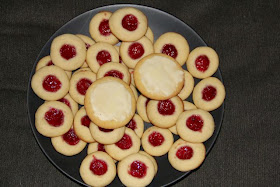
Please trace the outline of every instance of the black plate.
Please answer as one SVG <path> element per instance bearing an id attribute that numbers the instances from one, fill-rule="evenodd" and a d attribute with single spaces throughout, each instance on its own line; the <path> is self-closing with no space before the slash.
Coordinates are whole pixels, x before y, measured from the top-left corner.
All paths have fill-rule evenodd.
<path id="1" fill-rule="evenodd" d="M 117 9 L 129 6 L 140 9 L 148 18 L 149 25 L 153 32 L 155 37 L 155 40 L 162 34 L 170 31 L 179 33 L 187 39 L 191 50 L 199 46 L 206 46 L 206 44 L 197 33 L 196 33 L 186 24 L 175 17 L 162 11 L 149 7 L 137 5 L 111 5 L 89 11 L 71 20 L 56 32 L 43 47 L 34 64 L 32 72 L 31 71 L 28 87 L 27 99 L 28 107 L 28 113 L 33 133 L 40 147 L 51 163 L 63 173 L 70 178 L 81 185 L 85 185 L 79 174 L 79 168 L 82 161 L 87 154 L 87 146 L 80 154 L 71 157 L 63 156 L 55 151 L 51 144 L 50 138 L 45 137 L 38 133 L 35 127 L 35 113 L 38 108 L 44 101 L 37 97 L 31 88 L 31 78 L 35 71 L 36 64 L 41 58 L 50 54 L 50 46 L 53 39 L 57 36 L 66 33 L 89 35 L 89 23 L 92 17 L 99 12 L 105 10 L 114 12 Z M 191 172 L 180 172 L 174 169 L 169 163 L 167 157 L 167 153 L 164 156 L 156 157 L 159 169 L 157 174 L 152 182 L 149 186 L 166 186 L 176 182 L 189 174 Z M 209 140 L 204 143 L 208 154 L 212 147 L 217 137 L 221 127 L 224 110 L 224 103 L 221 107 L 211 113 L 214 118 L 216 127 L 213 135 Z M 111 184 L 113 186 L 123 186 L 117 176 Z M 221 80 L 223 80 L 219 69 L 214 75 Z M 191 95 L 187 100 L 192 101 Z M 179 136 L 174 136 L 175 140 L 177 140 Z M 151 124 L 145 124 L 146 128 Z M 186 65 L 182 66 L 186 69 Z M 196 84 L 199 80 L 195 80 Z"/>

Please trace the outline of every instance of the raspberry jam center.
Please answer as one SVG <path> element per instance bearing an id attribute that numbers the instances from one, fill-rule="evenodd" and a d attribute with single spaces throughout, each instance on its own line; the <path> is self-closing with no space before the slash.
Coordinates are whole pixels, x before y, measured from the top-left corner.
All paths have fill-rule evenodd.
<path id="1" fill-rule="evenodd" d="M 204 88 L 202 92 L 202 96 L 203 100 L 208 101 L 210 101 L 215 98 L 215 97 L 217 93 L 216 87 L 215 89 L 213 86 L 208 86 Z"/>
<path id="2" fill-rule="evenodd" d="M 76 50 L 75 46 L 67 44 L 64 44 L 60 49 L 60 54 L 64 59 L 68 60 L 76 56 Z"/>
<path id="3" fill-rule="evenodd" d="M 98 127 L 100 131 L 105 132 L 112 132 L 114 130 L 112 129 L 107 129 L 100 127 Z"/>
<path id="4" fill-rule="evenodd" d="M 187 146 L 183 146 L 181 147 L 177 150 L 176 155 L 179 159 L 184 160 L 192 158 L 193 154 L 193 149 L 191 147 Z"/>
<path id="5" fill-rule="evenodd" d="M 115 70 L 111 70 L 107 72 L 106 72 L 104 76 L 104 77 L 108 76 L 115 77 L 121 79 L 123 79 L 123 75 L 124 77 L 123 73 L 119 72 L 121 71 Z"/>
<path id="6" fill-rule="evenodd" d="M 128 53 L 131 58 L 135 60 L 135 59 L 139 59 L 144 53 L 145 51 L 143 45 L 137 42 L 136 42 L 132 44 L 131 44 L 128 49 Z"/>
<path id="7" fill-rule="evenodd" d="M 97 160 L 94 156 L 93 158 L 94 158 L 93 160 L 90 164 L 90 169 L 93 173 L 94 174 L 100 176 L 100 175 L 104 175 L 107 171 L 107 167 L 108 167 L 105 161 L 98 159 Z"/>
<path id="8" fill-rule="evenodd" d="M 163 100 L 158 102 L 158 112 L 162 115 L 172 115 L 175 111 L 175 106 L 172 101 L 168 99 L 169 100 Z"/>
<path id="9" fill-rule="evenodd" d="M 51 60 L 45 65 L 48 66 L 54 65 L 52 61 Z"/>
<path id="10" fill-rule="evenodd" d="M 138 25 L 138 20 L 134 15 L 130 14 L 126 15 L 125 15 L 122 20 L 122 24 L 123 28 L 124 28 L 129 31 L 133 31 L 137 29 Z"/>
<path id="11" fill-rule="evenodd" d="M 131 137 L 129 135 L 125 134 L 124 135 L 121 140 L 120 140 L 116 143 L 115 144 L 121 149 L 125 150 L 131 148 L 133 144 L 132 141 Z"/>
<path id="12" fill-rule="evenodd" d="M 137 161 L 132 162 L 130 166 L 129 174 L 133 176 L 133 177 L 140 178 L 144 178 L 142 177 L 146 176 L 147 171 L 147 167 L 146 164 L 140 161 L 135 160 Z"/>
<path id="13" fill-rule="evenodd" d="M 109 52 L 105 50 L 103 50 L 99 52 L 98 53 L 96 57 L 96 59 L 100 66 L 101 66 L 106 63 L 109 62 L 111 62 L 112 58 L 111 60 L 111 56 Z"/>
<path id="14" fill-rule="evenodd" d="M 186 124 L 188 128 L 194 131 L 200 131 L 200 133 L 203 126 L 204 122 L 202 118 L 198 115 L 193 115 L 191 116 L 186 120 Z"/>
<path id="15" fill-rule="evenodd" d="M 101 35 L 105 36 L 109 36 L 111 33 L 111 31 L 109 25 L 109 20 L 107 19 L 103 19 L 100 24 L 99 27 L 99 31 Z"/>
<path id="16" fill-rule="evenodd" d="M 58 78 L 56 76 L 52 75 L 48 75 L 48 77 L 47 75 L 43 81 L 42 85 L 45 90 L 49 92 L 56 92 L 61 88 L 62 84 Z"/>
<path id="17" fill-rule="evenodd" d="M 82 117 L 81 120 L 81 124 L 84 126 L 89 127 L 90 125 L 91 119 L 90 121 L 89 117 L 86 115 Z"/>
<path id="18" fill-rule="evenodd" d="M 63 111 L 58 109 L 52 108 L 51 108 L 45 113 L 44 118 L 48 123 L 49 124 L 55 127 L 61 126 L 63 124 L 64 120 L 64 116 Z"/>
<path id="19" fill-rule="evenodd" d="M 76 86 L 77 90 L 81 95 L 85 95 L 88 88 L 92 83 L 92 81 L 88 79 L 84 78 L 82 79 L 80 79 L 77 84 Z"/>
<path id="20" fill-rule="evenodd" d="M 105 149 L 104 144 L 102 144 L 98 143 L 98 151 L 101 151 L 106 152 Z"/>
<path id="21" fill-rule="evenodd" d="M 176 58 L 178 54 L 177 50 L 175 46 L 171 44 L 165 44 L 162 49 L 162 53 L 167 55 L 175 59 Z"/>
<path id="22" fill-rule="evenodd" d="M 77 135 L 76 135 L 74 130 L 71 128 L 68 132 L 63 135 L 63 137 L 64 141 L 68 143 L 70 145 L 74 145 L 78 144 L 80 140 Z"/>
<path id="23" fill-rule="evenodd" d="M 135 130 L 137 127 L 136 121 L 133 119 L 125 126 L 133 130 Z"/>
<path id="24" fill-rule="evenodd" d="M 150 144 L 154 146 L 154 147 L 162 145 L 165 140 L 164 136 L 160 133 L 158 132 L 153 132 L 149 135 L 148 140 L 150 143 Z"/>
<path id="25" fill-rule="evenodd" d="M 57 101 L 59 101 L 65 104 L 71 109 L 71 106 L 69 100 L 65 99 L 66 98 L 62 98 Z"/>
<path id="26" fill-rule="evenodd" d="M 207 56 L 205 55 L 201 55 L 197 57 L 195 61 L 195 65 L 198 70 L 202 72 L 204 72 L 208 69 L 210 62 Z"/>

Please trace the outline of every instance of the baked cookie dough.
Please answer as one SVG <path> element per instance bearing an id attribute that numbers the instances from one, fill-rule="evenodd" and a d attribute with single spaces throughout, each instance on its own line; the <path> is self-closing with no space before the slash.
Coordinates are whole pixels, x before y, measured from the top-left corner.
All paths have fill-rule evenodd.
<path id="1" fill-rule="evenodd" d="M 191 74 L 187 71 L 184 71 L 184 86 L 178 95 L 182 100 L 183 100 L 187 99 L 190 94 L 192 93 L 194 86 L 194 79 Z"/>
<path id="2" fill-rule="evenodd" d="M 141 138 L 143 134 L 144 130 L 144 123 L 142 119 L 139 115 L 135 114 L 128 124 L 127 123 L 126 127 L 132 129 L 136 134 L 139 138 Z"/>
<path id="3" fill-rule="evenodd" d="M 133 72 L 134 74 L 134 69 L 129 69 L 129 71 L 131 75 L 131 84 L 135 86 L 134 77 Z"/>
<path id="4" fill-rule="evenodd" d="M 47 66 L 51 66 L 54 65 L 52 61 L 50 56 L 46 56 L 42 58 L 38 61 L 38 62 L 36 66 L 36 71 L 43 67 Z"/>
<path id="5" fill-rule="evenodd" d="M 75 115 L 77 113 L 78 109 L 78 103 L 74 101 L 70 95 L 68 94 L 62 98 L 57 101 L 59 101 L 67 105 L 72 111 L 73 115 Z"/>
<path id="6" fill-rule="evenodd" d="M 152 162 L 154 166 L 155 170 L 155 176 L 158 170 L 158 166 L 156 161 L 155 158 L 144 151 L 139 151 L 138 153 L 142 154 L 148 157 Z"/>
<path id="7" fill-rule="evenodd" d="M 85 35 L 80 34 L 76 34 L 76 36 L 77 36 L 84 41 L 86 47 L 86 51 L 91 45 L 95 44 L 95 41 L 94 41 L 89 37 Z"/>
<path id="8" fill-rule="evenodd" d="M 151 99 L 144 97 L 146 96 L 141 95 L 138 97 L 137 104 L 137 112 L 139 115 L 143 120 L 144 121 L 150 123 L 150 120 L 148 119 L 147 112 L 147 105 L 150 100 Z"/>
<path id="9" fill-rule="evenodd" d="M 135 87 L 131 84 L 130 83 L 130 87 L 134 94 L 136 102 L 137 102 L 138 98 L 138 93 Z"/>
<path id="10" fill-rule="evenodd" d="M 95 143 L 91 143 L 88 145 L 87 154 L 91 154 L 91 153 L 99 151 L 106 152 L 105 149 L 104 144 L 99 143 L 97 142 L 93 142 Z"/>
<path id="11" fill-rule="evenodd" d="M 154 42 L 154 35 L 150 27 L 149 26 L 145 35 L 153 44 Z"/>

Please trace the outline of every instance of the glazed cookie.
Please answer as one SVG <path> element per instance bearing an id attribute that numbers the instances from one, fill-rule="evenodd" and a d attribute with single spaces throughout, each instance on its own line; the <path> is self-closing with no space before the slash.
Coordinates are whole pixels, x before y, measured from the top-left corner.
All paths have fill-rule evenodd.
<path id="1" fill-rule="evenodd" d="M 96 74 L 92 72 L 88 71 L 83 71 L 85 72 L 80 72 L 73 74 L 73 75 L 70 81 L 70 86 L 69 93 L 74 100 L 78 103 L 82 105 L 84 105 L 84 100 L 86 92 L 89 87 L 96 79 Z"/>
<path id="2" fill-rule="evenodd" d="M 198 47 L 193 50 L 192 50 L 186 63 L 188 71 L 195 77 L 201 79 L 206 78 L 211 76 L 217 71 L 219 64 L 219 58 L 217 54 L 213 49 L 209 47 L 204 46 L 202 47 Z"/>
<path id="3" fill-rule="evenodd" d="M 154 35 L 150 27 L 149 26 L 145 35 L 153 44 L 154 41 Z"/>
<path id="4" fill-rule="evenodd" d="M 184 86 L 178 95 L 182 100 L 185 100 L 190 95 L 193 90 L 194 86 L 194 79 L 191 74 L 187 71 L 184 71 Z"/>
<path id="5" fill-rule="evenodd" d="M 105 145 L 105 149 L 108 154 L 114 159 L 119 161 L 126 157 L 126 156 L 139 152 L 140 148 L 140 143 L 141 145 L 140 139 L 135 133 L 134 131 L 129 128 L 126 128 L 123 137 L 117 142 L 115 144 Z"/>
<path id="6" fill-rule="evenodd" d="M 101 186 L 106 186 L 111 183 L 114 179 L 116 175 L 116 166 L 112 158 L 106 153 L 99 151 L 97 151 L 86 156 L 84 160 L 82 162 L 80 168 L 80 175 L 84 182 L 89 185 L 98 187 Z"/>
<path id="7" fill-rule="evenodd" d="M 95 143 L 91 143 L 88 145 L 87 154 L 91 154 L 91 153 L 99 151 L 106 152 L 105 149 L 104 144 L 99 143 L 97 142 L 93 142 Z"/>
<path id="8" fill-rule="evenodd" d="M 154 44 L 154 47 L 155 53 L 162 53 L 172 57 L 173 58 L 178 62 L 181 66 L 186 62 L 189 55 L 189 45 L 186 39 L 181 35 L 177 33 L 173 32 L 167 32 L 159 37 Z"/>
<path id="9" fill-rule="evenodd" d="M 136 103 L 135 98 L 133 92 L 127 84 L 121 80 L 117 78 L 113 77 L 104 77 L 99 79 L 92 84 L 89 88 L 86 94 L 85 99 L 85 107 L 88 115 L 93 122 L 100 127 L 107 129 L 113 129 L 121 127 L 126 125 L 131 119 L 135 115 Z"/>
<path id="10" fill-rule="evenodd" d="M 212 111 L 220 107 L 222 104 L 225 98 L 225 89 L 223 83 L 218 79 L 214 77 L 210 77 L 200 81 L 195 87 L 193 93 L 193 100 L 195 105 L 199 108 L 208 111 Z"/>
<path id="11" fill-rule="evenodd" d="M 38 70 L 33 76 L 31 82 L 31 86 L 36 95 L 40 97 L 40 98 L 48 101 L 53 100 L 57 100 L 62 98 L 68 93 L 69 89 L 69 80 L 65 72 L 60 68 L 56 66 L 47 66 Z"/>
<path id="12" fill-rule="evenodd" d="M 130 87 L 134 94 L 136 102 L 137 102 L 138 98 L 138 93 L 135 87 L 131 84 L 130 83 Z"/>
<path id="13" fill-rule="evenodd" d="M 205 146 L 201 143 L 190 143 L 185 141 L 181 139 L 178 139 L 172 146 L 168 153 L 168 159 L 171 165 L 177 170 L 184 172 L 196 169 L 197 168 L 201 165 L 205 158 L 206 153 Z"/>
<path id="14" fill-rule="evenodd" d="M 139 115 L 135 114 L 134 116 L 126 126 L 128 128 L 132 129 L 136 134 L 139 138 L 141 138 L 143 134 L 144 130 L 144 123 L 142 119 Z"/>
<path id="15" fill-rule="evenodd" d="M 152 54 L 145 57 L 137 63 L 134 72 L 134 79 L 136 86 L 141 93 L 147 97 L 157 100 L 165 100 L 175 96 L 180 92 L 183 86 L 184 82 L 184 74 L 183 70 L 179 64 L 171 57 L 167 55 L 163 54 Z"/>
<path id="16" fill-rule="evenodd" d="M 153 156 L 150 155 L 144 151 L 139 151 L 138 153 L 142 154 L 148 157 L 152 162 L 154 166 L 155 170 L 155 176 L 158 170 L 158 166 L 156 161 Z"/>
<path id="17" fill-rule="evenodd" d="M 214 131 L 215 125 L 214 120 L 212 116 L 209 112 L 199 109 L 193 109 L 195 110 L 191 110 L 183 112 L 179 117 L 176 123 L 177 130 L 180 137 L 184 140 L 190 142 L 198 143 L 203 142 L 209 139 L 212 135 Z"/>
<path id="18" fill-rule="evenodd" d="M 147 105 L 150 100 L 151 99 L 144 97 L 146 96 L 141 95 L 138 97 L 137 104 L 137 112 L 139 115 L 143 120 L 144 121 L 150 123 L 150 122 L 147 116 Z"/>
<path id="19" fill-rule="evenodd" d="M 116 37 L 123 41 L 135 41 L 139 39 L 144 36 L 147 30 L 148 25 L 146 16 L 139 10 L 131 7 L 125 7 L 127 8 L 122 8 L 118 10 L 113 13 L 109 20 L 109 25 L 112 32 Z"/>
<path id="20" fill-rule="evenodd" d="M 134 69 L 129 69 L 129 71 L 131 75 L 131 84 L 135 86 L 134 77 L 133 72 L 134 74 Z"/>
<path id="21" fill-rule="evenodd" d="M 95 73 L 97 73 L 98 69 L 104 64 L 110 62 L 119 62 L 119 55 L 116 49 L 111 45 L 107 43 L 99 42 L 90 47 L 87 52 L 87 55 L 86 60 L 91 70 Z"/>
<path id="22" fill-rule="evenodd" d="M 94 41 L 89 37 L 85 35 L 80 34 L 76 34 L 76 36 L 77 36 L 81 39 L 82 39 L 85 44 L 86 48 L 87 51 L 88 49 L 91 45 L 95 44 L 95 41 Z"/>
<path id="23" fill-rule="evenodd" d="M 124 63 L 130 68 L 135 68 L 136 65 L 139 61 L 140 60 L 146 56 L 153 53 L 154 51 L 153 45 L 152 43 L 147 37 L 143 36 L 143 37 L 136 41 L 130 42 L 122 42 L 120 46 L 120 55 Z"/>
<path id="24" fill-rule="evenodd" d="M 66 156 L 72 156 L 77 154 L 81 152 L 85 147 L 87 143 L 79 139 L 79 137 L 78 137 L 72 127 L 69 131 L 64 134 L 60 136 L 51 138 L 51 142 L 56 151 Z"/>
<path id="25" fill-rule="evenodd" d="M 86 58 L 86 48 L 85 44 L 82 39 L 74 35 L 70 34 L 64 34 L 55 38 L 52 42 L 50 51 L 50 55 L 52 60 L 55 65 L 60 67 L 65 70 L 70 71 L 77 69 L 82 66 Z"/>
<path id="26" fill-rule="evenodd" d="M 141 187 L 149 185 L 152 181 L 155 175 L 155 171 L 154 166 L 151 160 L 145 155 L 139 153 L 135 153 L 135 154 L 130 155 L 118 163 L 117 169 L 118 175 L 122 183 L 126 186 Z"/>
<path id="27" fill-rule="evenodd" d="M 74 101 L 70 95 L 68 94 L 62 98 L 57 101 L 59 101 L 67 105 L 72 111 L 73 115 L 75 115 L 78 110 L 78 103 Z"/>
<path id="28" fill-rule="evenodd" d="M 50 102 L 46 102 L 40 106 L 37 110 L 35 114 L 35 126 L 39 133 L 47 137 L 54 137 L 62 135 L 68 131 L 71 127 L 73 122 L 73 116 L 72 112 L 68 106 L 63 103 L 56 101 L 48 101 Z"/>

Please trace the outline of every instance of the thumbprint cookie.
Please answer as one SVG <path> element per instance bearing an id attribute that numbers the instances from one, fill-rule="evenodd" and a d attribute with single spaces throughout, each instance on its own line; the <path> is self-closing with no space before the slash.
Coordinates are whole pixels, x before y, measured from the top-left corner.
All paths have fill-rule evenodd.
<path id="1" fill-rule="evenodd" d="M 57 101 L 59 101 L 67 105 L 72 111 L 73 115 L 75 115 L 77 113 L 78 109 L 78 103 L 74 101 L 70 95 L 68 94 L 62 98 Z"/>
<path id="2" fill-rule="evenodd" d="M 147 105 L 150 100 L 151 99 L 144 97 L 146 96 L 141 95 L 138 97 L 137 104 L 137 112 L 139 115 L 143 120 L 144 121 L 150 123 L 150 122 L 147 115 Z"/>
<path id="3" fill-rule="evenodd" d="M 188 71 L 184 71 L 184 86 L 178 95 L 182 100 L 183 100 L 187 99 L 192 92 L 194 87 L 194 79 L 191 74 Z"/>
<path id="4" fill-rule="evenodd" d="M 149 26 L 145 35 L 153 44 L 154 42 L 154 35 L 150 27 Z"/>
<path id="5" fill-rule="evenodd" d="M 128 124 L 127 123 L 126 127 L 132 129 L 136 134 L 139 138 L 141 138 L 143 134 L 144 130 L 144 123 L 142 119 L 139 115 L 135 114 Z"/>
<path id="6" fill-rule="evenodd" d="M 85 35 L 80 34 L 76 34 L 76 36 L 77 36 L 84 41 L 86 48 L 87 51 L 88 49 L 91 45 L 95 44 L 95 41 L 93 40 L 89 37 Z"/>

